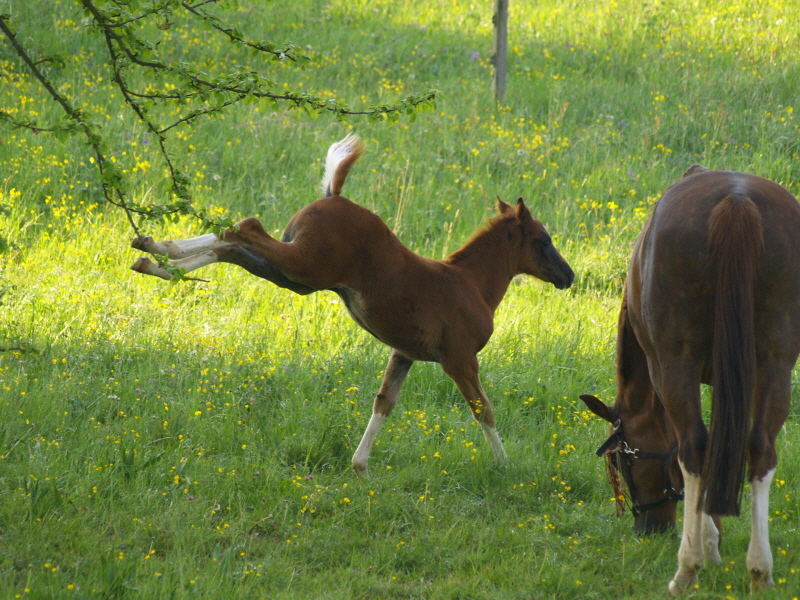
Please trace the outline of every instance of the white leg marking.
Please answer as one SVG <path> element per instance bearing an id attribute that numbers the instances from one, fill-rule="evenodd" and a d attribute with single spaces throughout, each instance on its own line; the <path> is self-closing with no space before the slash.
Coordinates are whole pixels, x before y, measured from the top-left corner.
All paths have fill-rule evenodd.
<path id="1" fill-rule="evenodd" d="M 174 260 L 169 261 L 169 265 L 183 270 L 184 274 L 218 261 L 217 255 L 212 251 L 208 251 L 200 254 L 195 254 L 182 259 Z M 135 271 L 156 276 L 168 280 L 172 280 L 172 274 L 167 270 L 154 263 L 146 257 L 141 257 L 137 261 L 131 268 Z"/>
<path id="2" fill-rule="evenodd" d="M 132 244 L 133 247 L 153 254 L 164 255 L 174 259 L 178 259 L 193 255 L 211 248 L 220 241 L 216 234 L 211 233 L 183 240 L 168 240 L 159 242 L 148 236 L 136 238 Z"/>
<path id="3" fill-rule="evenodd" d="M 702 513 L 702 530 L 704 554 L 706 564 L 713 564 L 718 565 L 722 562 L 719 550 L 719 542 L 720 536 L 716 525 L 710 515 L 706 513 Z"/>
<path id="4" fill-rule="evenodd" d="M 762 588 L 773 584 L 772 574 L 773 562 L 769 541 L 769 526 L 768 522 L 769 510 L 769 495 L 770 487 L 774 474 L 774 467 L 761 479 L 756 478 L 751 481 L 752 491 L 751 537 L 748 549 L 746 563 L 751 576 L 751 591 L 755 592 Z"/>
<path id="5" fill-rule="evenodd" d="M 702 565 L 703 558 L 702 535 L 703 518 L 700 512 L 696 510 L 699 496 L 700 484 L 700 477 L 689 473 L 679 459 L 684 479 L 684 521 L 681 542 L 678 553 L 678 568 L 668 587 L 670 594 L 677 596 L 681 594 L 694 584 L 698 571 Z"/>
<path id="6" fill-rule="evenodd" d="M 156 276 L 167 280 L 171 280 L 172 276 L 166 269 L 164 269 L 146 257 L 140 257 L 131 268 L 133 270 L 140 273 Z"/>
<path id="7" fill-rule="evenodd" d="M 482 430 L 485 438 L 489 444 L 493 452 L 496 461 L 501 462 L 507 462 L 507 455 L 503 444 L 495 427 L 494 427 L 481 423 Z"/>
<path id="8" fill-rule="evenodd" d="M 373 412 L 360 442 L 352 458 L 352 466 L 358 476 L 368 476 L 368 461 L 372 446 L 376 437 L 387 416 Z"/>
<path id="9" fill-rule="evenodd" d="M 172 258 L 183 258 L 212 248 L 220 241 L 217 235 L 210 233 L 183 240 L 176 240 L 163 242 L 168 251 L 167 254 Z"/>

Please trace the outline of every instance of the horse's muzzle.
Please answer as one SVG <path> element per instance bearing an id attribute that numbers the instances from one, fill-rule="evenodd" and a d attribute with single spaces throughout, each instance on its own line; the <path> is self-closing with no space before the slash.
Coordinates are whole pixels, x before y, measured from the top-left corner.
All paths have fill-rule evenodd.
<path id="1" fill-rule="evenodd" d="M 567 289 L 572 285 L 575 275 L 571 268 L 565 263 L 563 267 L 559 271 L 559 273 L 554 273 L 551 280 L 554 286 L 558 289 Z"/>

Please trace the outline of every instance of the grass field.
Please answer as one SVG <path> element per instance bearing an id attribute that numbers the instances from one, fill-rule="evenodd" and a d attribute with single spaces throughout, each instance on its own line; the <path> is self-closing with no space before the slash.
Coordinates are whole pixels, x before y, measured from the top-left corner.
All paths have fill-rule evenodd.
<path id="1" fill-rule="evenodd" d="M 438 89 L 436 110 L 394 123 L 351 119 L 347 124 L 263 104 L 238 105 L 221 117 L 175 133 L 170 144 L 192 178 L 194 202 L 218 214 L 259 217 L 276 236 L 294 212 L 317 197 L 325 151 L 331 142 L 356 129 L 368 145 L 346 184 L 345 195 L 378 213 L 410 248 L 442 259 L 493 213 L 496 195 L 509 202 L 523 196 L 578 275 L 574 287 L 564 292 L 527 277 L 515 280 L 496 316 L 496 333 L 481 355 L 482 375 L 511 461 L 498 469 L 454 385 L 435 364 L 416 364 L 372 454 L 370 479 L 357 479 L 348 466 L 371 410 L 389 350 L 356 326 L 332 292 L 299 297 L 224 264 L 197 273 L 211 282 L 171 284 L 132 273 L 131 229 L 120 211 L 104 204 L 90 153 L 79 137 L 63 139 L 0 125 L 0 444 L 0 598 L 212 598 L 649 599 L 663 596 L 676 564 L 676 534 L 637 538 L 629 514 L 619 520 L 596 448 L 607 430 L 577 399 L 584 392 L 612 400 L 616 314 L 630 248 L 657 196 L 690 165 L 755 172 L 800 192 L 797 83 L 800 79 L 800 25 L 793 2 L 668 0 L 599 2 L 511 1 L 508 94 L 497 108 L 491 93 L 491 3 L 472 1 L 310 0 L 233 2 L 224 14 L 253 37 L 296 42 L 313 58 L 305 67 L 269 66 L 276 81 L 358 105 L 394 101 L 406 93 Z M 55 0 L 43 11 L 22 0 L 0 0 L 0 7 L 28 46 L 67 57 L 57 74 L 62 92 L 83 98 L 82 108 L 104 131 L 134 193 L 142 199 L 163 194 L 162 170 L 151 140 L 109 100 L 110 77 L 97 63 L 102 50 L 73 1 Z M 800 412 L 795 403 L 782 435 L 771 509 L 776 586 L 762 599 L 800 598 Z M 722 567 L 706 569 L 692 598 L 743 598 L 748 591 L 745 561 L 750 519 L 726 519 Z M 54 120 L 59 112 L 4 44 L 0 50 L 0 108 L 23 118 Z M 221 72 L 252 59 L 210 33 L 184 30 L 179 22 L 163 33 L 163 52 Z M 157 238 L 195 236 L 197 223 L 187 219 L 145 230 Z"/>

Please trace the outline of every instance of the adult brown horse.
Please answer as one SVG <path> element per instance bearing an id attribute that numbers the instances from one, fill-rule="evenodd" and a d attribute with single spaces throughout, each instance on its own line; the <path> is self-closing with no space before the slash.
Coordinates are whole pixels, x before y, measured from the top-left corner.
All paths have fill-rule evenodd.
<path id="1" fill-rule="evenodd" d="M 553 245 L 543 225 L 532 217 L 521 198 L 514 209 L 498 199 L 498 214 L 460 249 L 441 262 L 421 257 L 406 248 L 377 215 L 339 195 L 349 169 L 362 153 L 363 143 L 352 134 L 329 148 L 323 185 L 326 196 L 302 209 L 290 220 L 281 242 L 269 236 L 256 218 L 248 218 L 220 235 L 208 234 L 186 240 L 157 242 L 148 237 L 134 240 L 133 247 L 174 259 L 169 264 L 185 273 L 218 261 L 236 264 L 254 274 L 302 295 L 324 289 L 338 293 L 355 321 L 378 339 L 393 348 L 369 422 L 351 463 L 358 474 L 366 474 L 371 447 L 381 426 L 394 407 L 402 384 L 414 361 L 438 361 L 466 399 L 497 459 L 507 457 L 495 426 L 492 407 L 479 382 L 477 354 L 489 340 L 493 329 L 493 315 L 514 275 L 529 273 L 562 289 L 570 286 L 575 275 Z M 137 271 L 170 279 L 173 273 L 143 257 L 132 268 Z"/>
<path id="2" fill-rule="evenodd" d="M 772 560 L 768 536 L 769 488 L 777 462 L 775 439 L 789 412 L 791 372 L 800 348 L 800 207 L 794 197 L 778 184 L 750 174 L 708 170 L 695 165 L 661 197 L 633 250 L 619 319 L 617 343 L 617 393 L 615 405 L 608 407 L 593 396 L 582 396 L 590 410 L 615 425 L 611 438 L 600 450 L 612 452 L 625 477 L 635 508 L 636 528 L 647 532 L 673 526 L 681 473 L 685 487 L 684 523 L 676 574 L 668 585 L 674 596 L 692 587 L 704 558 L 719 563 L 719 515 L 738 514 L 746 461 L 752 489 L 752 532 L 746 560 L 753 591 L 772 583 Z M 710 435 L 701 417 L 700 382 L 713 385 Z M 671 464 L 676 447 L 680 473 Z"/>

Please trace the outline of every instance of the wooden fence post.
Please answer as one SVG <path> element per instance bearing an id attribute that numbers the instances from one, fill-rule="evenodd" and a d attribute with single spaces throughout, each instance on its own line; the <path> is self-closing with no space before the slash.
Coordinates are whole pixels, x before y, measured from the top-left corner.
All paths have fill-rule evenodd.
<path id="1" fill-rule="evenodd" d="M 495 102 L 502 102 L 505 94 L 506 85 L 507 61 L 508 12 L 508 6 L 509 0 L 495 0 L 495 10 L 493 18 L 495 33 L 494 53 L 492 60 L 495 69 L 494 84 Z"/>

